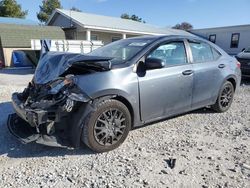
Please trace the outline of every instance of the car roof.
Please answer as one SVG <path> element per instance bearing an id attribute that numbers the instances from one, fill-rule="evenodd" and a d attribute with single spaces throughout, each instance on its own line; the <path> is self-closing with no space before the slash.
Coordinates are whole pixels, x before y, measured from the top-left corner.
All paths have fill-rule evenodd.
<path id="1" fill-rule="evenodd" d="M 202 40 L 202 38 L 192 35 L 189 36 L 185 35 L 154 35 L 156 36 L 148 35 L 143 35 L 145 36 L 141 36 L 129 38 L 126 39 L 132 39 L 130 40 L 137 39 L 150 39 L 155 40 L 162 39 L 166 38 L 164 39 L 175 38 L 181 38 L 195 40 L 195 39 L 198 40 Z"/>

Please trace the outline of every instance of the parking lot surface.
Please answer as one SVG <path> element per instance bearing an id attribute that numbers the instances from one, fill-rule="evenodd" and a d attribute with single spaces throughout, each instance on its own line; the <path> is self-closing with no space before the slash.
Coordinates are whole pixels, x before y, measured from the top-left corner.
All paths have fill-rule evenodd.
<path id="1" fill-rule="evenodd" d="M 0 187 L 89 187 L 211 187 L 250 187 L 250 81 L 245 80 L 237 92 L 231 108 L 228 112 L 220 114 L 207 109 L 202 109 L 141 128 L 131 131 L 128 138 L 122 146 L 115 150 L 107 153 L 96 154 L 84 147 L 78 150 L 71 150 L 48 147 L 36 144 L 22 145 L 9 132 L 6 125 L 8 114 L 13 113 L 10 98 L 12 92 L 21 91 L 32 77 L 33 70 L 23 70 L 23 72 L 17 71 L 0 71 Z M 175 165 L 169 164 L 175 159 Z"/>

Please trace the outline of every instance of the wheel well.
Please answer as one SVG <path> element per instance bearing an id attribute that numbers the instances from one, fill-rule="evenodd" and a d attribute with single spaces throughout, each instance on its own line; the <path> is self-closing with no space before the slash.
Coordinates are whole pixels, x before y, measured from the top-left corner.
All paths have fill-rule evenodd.
<path id="1" fill-rule="evenodd" d="M 132 126 L 133 128 L 134 114 L 132 106 L 129 101 L 125 98 L 121 96 L 115 96 L 117 97 L 112 98 L 121 102 L 125 105 L 126 105 L 126 106 L 128 109 L 131 115 L 131 120 Z"/>
<path id="2" fill-rule="evenodd" d="M 234 88 L 235 91 L 236 89 L 236 82 L 234 78 L 230 78 L 226 80 L 230 82 L 233 84 Z"/>

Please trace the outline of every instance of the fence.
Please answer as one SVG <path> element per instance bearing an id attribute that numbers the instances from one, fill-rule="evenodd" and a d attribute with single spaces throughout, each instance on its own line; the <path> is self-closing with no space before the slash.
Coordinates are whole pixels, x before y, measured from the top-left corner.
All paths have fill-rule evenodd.
<path id="1" fill-rule="evenodd" d="M 103 46 L 104 45 L 102 41 L 95 41 L 77 40 L 51 40 L 51 44 L 50 51 L 66 52 L 79 53 L 87 53 L 91 52 L 91 51 Z M 31 46 L 32 50 L 41 50 L 41 42 L 40 40 L 32 39 L 31 42 Z"/>

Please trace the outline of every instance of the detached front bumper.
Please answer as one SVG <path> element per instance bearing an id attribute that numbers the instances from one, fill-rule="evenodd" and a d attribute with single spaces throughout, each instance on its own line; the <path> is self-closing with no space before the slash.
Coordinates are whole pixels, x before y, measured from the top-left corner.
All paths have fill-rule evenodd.
<path id="1" fill-rule="evenodd" d="M 35 142 L 39 144 L 56 147 L 62 147 L 67 148 L 71 147 L 69 140 L 56 132 L 52 134 L 47 134 L 47 133 L 43 131 L 44 132 L 39 131 L 40 126 L 45 125 L 52 121 L 49 118 L 49 113 L 52 113 L 51 112 L 43 110 L 34 110 L 29 108 L 25 108 L 22 101 L 19 100 L 17 96 L 19 94 L 15 93 L 12 96 L 12 102 L 14 109 L 17 112 L 9 115 L 7 125 L 10 132 L 13 135 L 20 141 L 25 144 L 33 142 Z"/>
<path id="2" fill-rule="evenodd" d="M 25 144 L 36 141 L 39 137 L 40 135 L 37 133 L 36 128 L 30 126 L 26 121 L 21 118 L 16 114 L 10 114 L 8 118 L 8 123 L 7 121 L 8 128 L 11 134 L 15 136 L 18 140 Z"/>
<path id="3" fill-rule="evenodd" d="M 14 109 L 19 116 L 24 120 L 29 123 L 32 127 L 37 127 L 37 126 L 47 122 L 48 120 L 48 112 L 44 110 L 35 110 L 27 108 L 24 107 L 22 102 L 18 99 L 18 93 L 14 93 L 12 96 L 12 104 L 14 108 Z"/>

